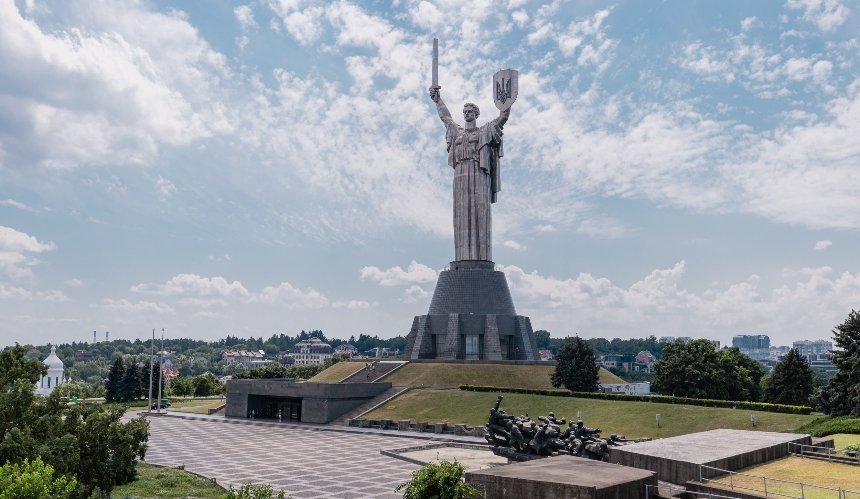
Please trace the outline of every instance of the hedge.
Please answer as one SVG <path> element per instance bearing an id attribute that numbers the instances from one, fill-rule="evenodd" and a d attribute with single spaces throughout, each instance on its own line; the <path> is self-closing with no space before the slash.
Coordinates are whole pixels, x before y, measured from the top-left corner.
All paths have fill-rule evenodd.
<path id="1" fill-rule="evenodd" d="M 654 395 L 641 395 L 615 394 L 596 392 L 573 392 L 565 390 L 553 390 L 465 385 L 460 385 L 460 389 L 465 391 L 518 393 L 550 396 L 584 398 L 619 401 L 631 401 L 676 404 L 738 409 L 754 410 L 768 412 L 795 414 L 810 414 L 813 409 L 807 406 L 799 406 L 742 401 L 733 401 Z"/>
<path id="2" fill-rule="evenodd" d="M 807 433 L 815 437 L 822 437 L 834 434 L 860 434 L 860 418 L 846 416 L 834 418 L 826 417 L 818 418 L 794 430 L 799 433 Z"/>

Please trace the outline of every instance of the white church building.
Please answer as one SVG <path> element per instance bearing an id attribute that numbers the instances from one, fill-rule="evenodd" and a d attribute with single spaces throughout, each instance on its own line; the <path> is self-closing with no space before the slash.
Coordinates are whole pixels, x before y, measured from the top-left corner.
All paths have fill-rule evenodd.
<path id="1" fill-rule="evenodd" d="M 52 345 L 50 355 L 42 362 L 47 366 L 48 370 L 47 374 L 41 377 L 36 386 L 36 395 L 49 396 L 56 387 L 65 382 L 64 375 L 64 364 L 56 354 L 56 347 Z"/>

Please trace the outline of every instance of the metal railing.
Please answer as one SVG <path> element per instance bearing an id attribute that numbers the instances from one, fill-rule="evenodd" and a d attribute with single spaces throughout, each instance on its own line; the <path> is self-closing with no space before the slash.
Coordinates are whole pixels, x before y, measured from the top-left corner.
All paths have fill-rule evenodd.
<path id="1" fill-rule="evenodd" d="M 665 484 L 656 486 L 648 484 L 646 484 L 646 499 L 651 499 L 655 497 L 667 497 L 659 493 L 660 489 L 668 489 L 669 493 L 668 497 L 675 497 L 681 493 L 685 493 L 685 497 L 689 499 L 737 499 L 736 497 L 698 491 L 689 491 L 684 487 Z"/>
<path id="2" fill-rule="evenodd" d="M 838 488 L 828 487 L 737 472 L 699 464 L 699 481 L 703 483 L 710 481 L 733 489 L 746 490 L 762 494 L 766 497 L 781 497 L 793 499 L 807 499 L 807 493 L 819 491 L 834 493 L 828 497 L 836 499 L 860 499 L 860 492 Z M 722 480 L 716 480 L 704 477 L 707 475 L 714 477 L 719 476 Z M 753 486 L 761 481 L 762 488 Z M 706 469 L 717 473 L 705 473 Z M 728 475 L 728 482 L 725 481 L 724 475 Z M 787 489 L 792 489 L 790 493 Z"/>
<path id="3" fill-rule="evenodd" d="M 826 458 L 829 461 L 833 461 L 835 456 L 838 461 L 853 464 L 853 461 L 860 465 L 860 452 L 853 455 L 847 453 L 845 449 L 835 449 L 831 447 L 801 444 L 789 442 L 788 447 L 789 453 L 802 457 L 814 457 L 820 459 Z"/>

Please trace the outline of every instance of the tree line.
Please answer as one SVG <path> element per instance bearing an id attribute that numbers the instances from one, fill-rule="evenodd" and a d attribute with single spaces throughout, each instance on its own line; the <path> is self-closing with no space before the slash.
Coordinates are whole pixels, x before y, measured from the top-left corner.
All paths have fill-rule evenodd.
<path id="1" fill-rule="evenodd" d="M 663 345 L 660 359 L 656 363 L 650 391 L 658 394 L 689 398 L 735 401 L 765 402 L 788 405 L 811 406 L 831 416 L 847 416 L 860 417 L 860 312 L 852 310 L 845 321 L 832 331 L 836 348 L 832 353 L 832 361 L 838 372 L 823 386 L 805 358 L 794 348 L 767 374 L 760 363 L 743 354 L 735 347 L 718 350 L 710 340 L 701 339 L 685 342 L 680 340 Z M 565 339 L 556 357 L 557 363 L 555 372 L 551 376 L 551 383 L 557 388 L 563 386 L 572 391 L 598 391 L 598 378 L 597 355 L 591 341 L 577 337 Z"/>

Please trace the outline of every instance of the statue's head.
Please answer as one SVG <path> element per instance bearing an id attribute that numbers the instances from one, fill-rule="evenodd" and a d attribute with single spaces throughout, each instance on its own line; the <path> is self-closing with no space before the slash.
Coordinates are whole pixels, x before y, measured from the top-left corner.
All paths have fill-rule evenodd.
<path id="1" fill-rule="evenodd" d="M 480 111 L 477 105 L 472 103 L 467 103 L 464 105 L 463 112 L 465 121 L 469 122 L 470 121 L 474 121 L 480 116 Z"/>

